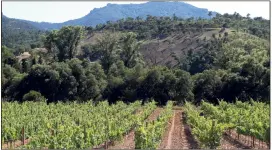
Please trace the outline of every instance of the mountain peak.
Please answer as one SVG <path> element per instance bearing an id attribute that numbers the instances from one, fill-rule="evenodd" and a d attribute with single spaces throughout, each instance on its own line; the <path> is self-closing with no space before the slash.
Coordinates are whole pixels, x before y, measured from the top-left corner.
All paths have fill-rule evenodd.
<path id="1" fill-rule="evenodd" d="M 45 23 L 47 22 L 39 23 L 30 21 L 26 21 L 40 29 L 58 29 L 66 25 L 72 25 L 91 26 L 95 26 L 98 24 L 105 23 L 108 21 L 116 21 L 121 19 L 130 17 L 135 18 L 139 16 L 144 18 L 148 15 L 159 17 L 167 16 L 172 17 L 174 13 L 177 17 L 186 18 L 194 17 L 197 18 L 204 18 L 209 19 L 208 13 L 208 9 L 198 8 L 194 6 L 184 2 L 176 2 L 178 1 L 166 2 L 168 1 L 162 2 L 157 1 L 153 2 L 148 2 L 140 4 L 115 4 L 109 3 L 105 6 L 100 8 L 94 8 L 90 13 L 86 15 L 81 18 L 67 21 L 62 23 Z M 215 16 L 215 11 L 213 16 Z"/>
<path id="2" fill-rule="evenodd" d="M 117 4 L 108 3 L 107 6 L 112 6 L 117 5 Z"/>

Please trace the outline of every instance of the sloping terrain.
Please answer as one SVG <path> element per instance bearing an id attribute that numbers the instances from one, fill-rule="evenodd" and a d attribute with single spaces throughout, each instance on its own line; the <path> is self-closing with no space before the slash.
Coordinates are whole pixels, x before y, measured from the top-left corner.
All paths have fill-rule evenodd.
<path id="1" fill-rule="evenodd" d="M 23 21 L 21 21 L 18 19 L 9 18 L 6 16 L 2 14 L 2 28 L 5 29 L 14 29 L 12 30 L 18 29 L 26 30 L 28 31 L 33 30 L 37 30 L 39 29 L 34 26 L 30 24 Z"/>
<path id="2" fill-rule="evenodd" d="M 184 33 L 180 32 L 179 33 L 175 33 L 162 40 L 155 40 L 149 41 L 142 45 L 141 52 L 143 54 L 145 61 L 152 65 L 168 65 L 172 66 L 176 64 L 176 62 L 172 55 L 181 56 L 189 50 L 192 49 L 195 51 L 198 51 L 202 49 L 205 43 L 205 39 L 207 40 L 211 39 L 214 34 L 217 38 L 218 37 L 220 33 L 222 37 L 226 31 L 229 33 L 232 30 L 226 29 L 222 32 L 221 29 L 214 28 L 216 29 L 205 29 L 204 31 L 188 32 Z"/>
<path id="3" fill-rule="evenodd" d="M 38 29 L 38 28 L 26 22 L 15 19 L 9 18 L 5 16 L 2 13 L 2 45 L 6 45 L 8 47 L 12 47 L 22 45 L 27 45 L 32 44 L 36 42 L 38 42 L 40 35 L 44 33 L 45 32 Z"/>
<path id="4" fill-rule="evenodd" d="M 226 31 L 227 32 L 229 33 L 233 30 L 227 29 L 223 30 L 222 32 L 220 28 L 213 28 L 208 29 L 203 29 L 203 31 L 196 31 L 178 32 L 174 33 L 171 35 L 163 39 L 157 39 L 141 41 L 143 42 L 140 51 L 148 65 L 168 65 L 172 66 L 176 64 L 177 63 L 173 56 L 172 55 L 180 56 L 185 55 L 183 54 L 189 51 L 187 50 L 193 49 L 194 51 L 198 51 L 202 49 L 205 43 L 206 43 L 204 39 L 209 40 L 211 39 L 213 35 L 217 37 L 218 37 L 220 33 L 222 37 Z M 95 44 L 97 38 L 101 37 L 103 33 L 101 32 L 96 32 L 91 35 L 87 35 L 85 39 L 82 40 L 81 45 L 81 46 L 89 44 Z"/>

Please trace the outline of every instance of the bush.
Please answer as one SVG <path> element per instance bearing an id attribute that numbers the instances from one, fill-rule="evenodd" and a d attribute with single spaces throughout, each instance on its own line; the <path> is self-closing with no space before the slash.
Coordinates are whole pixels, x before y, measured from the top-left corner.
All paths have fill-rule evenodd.
<path id="1" fill-rule="evenodd" d="M 44 96 L 42 96 L 40 92 L 35 91 L 31 90 L 31 91 L 23 96 L 23 101 L 28 101 L 41 102 L 46 100 Z"/>

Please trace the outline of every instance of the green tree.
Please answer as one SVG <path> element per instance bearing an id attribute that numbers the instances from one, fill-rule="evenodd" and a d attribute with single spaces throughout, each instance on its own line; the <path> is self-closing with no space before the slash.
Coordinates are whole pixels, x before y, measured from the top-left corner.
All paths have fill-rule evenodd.
<path id="1" fill-rule="evenodd" d="M 19 74 L 19 72 L 14 68 L 9 65 L 6 65 L 2 67 L 2 75 L 4 75 L 7 80 L 11 80 L 14 76 L 15 77 L 16 74 Z"/>
<path id="2" fill-rule="evenodd" d="M 67 101 L 70 100 L 75 100 L 76 95 L 78 90 L 78 84 L 79 84 L 74 76 L 73 77 L 72 70 L 67 63 L 63 62 L 56 62 L 52 64 L 52 70 L 54 70 L 58 72 L 59 74 L 59 86 L 57 90 L 57 91 L 54 92 L 56 93 L 55 98 L 57 100 Z"/>
<path id="3" fill-rule="evenodd" d="M 24 94 L 28 93 L 30 90 L 34 90 L 39 92 L 47 98 L 49 102 L 54 102 L 56 99 L 56 93 L 58 92 L 59 84 L 59 72 L 55 71 L 57 70 L 52 69 L 52 67 L 48 65 L 43 65 L 37 64 L 39 65 L 34 65 L 31 69 L 28 75 L 24 79 L 18 87 L 17 90 L 20 91 L 20 95 L 19 93 L 17 96 L 18 99 L 22 99 Z"/>
<path id="4" fill-rule="evenodd" d="M 40 102 L 45 101 L 45 98 L 41 95 L 42 94 L 36 91 L 31 91 L 23 96 L 23 101 L 29 101 Z"/>
<path id="5" fill-rule="evenodd" d="M 5 47 L 7 46 L 2 46 L 1 48 L 2 60 L 1 58 L 2 62 L 0 63 L 5 66 L 7 64 L 13 66 L 16 62 L 17 60 L 12 52 L 13 52 L 13 50 L 9 48 Z"/>
<path id="6" fill-rule="evenodd" d="M 131 102 L 136 100 L 140 97 L 137 96 L 139 95 L 138 90 L 142 82 L 147 70 L 141 64 L 137 64 L 135 67 L 131 68 L 126 68 L 122 60 L 121 62 L 119 59 L 119 61 L 112 65 L 109 72 L 108 77 L 108 86 L 105 92 L 108 96 L 107 97 L 109 100 L 113 102 L 119 99 L 123 100 L 127 102 Z"/>
<path id="7" fill-rule="evenodd" d="M 226 72 L 222 70 L 217 71 L 215 70 L 206 70 L 202 73 L 199 73 L 193 76 L 194 85 L 194 89 L 193 92 L 195 97 L 195 101 L 196 103 L 200 103 L 202 99 L 209 100 L 207 101 L 215 103 L 217 102 L 217 98 L 221 98 L 220 96 L 220 92 L 221 92 L 224 85 L 223 81 L 222 83 L 222 78 L 225 73 L 226 75 Z"/>
<path id="8" fill-rule="evenodd" d="M 86 63 L 83 62 L 76 58 L 75 58 L 68 61 L 67 62 L 72 71 L 72 74 L 75 78 L 78 84 L 77 87 L 77 92 L 75 95 L 76 99 L 82 100 L 84 101 L 92 99 L 97 100 L 101 98 L 101 94 L 105 87 L 106 87 L 105 76 L 104 71 L 102 71 L 102 67 L 96 64 Z"/>
<path id="9" fill-rule="evenodd" d="M 192 100 L 193 96 L 192 91 L 193 85 L 191 80 L 191 76 L 186 72 L 179 70 L 172 70 L 165 67 L 160 67 L 158 66 L 148 71 L 146 77 L 142 82 L 141 87 L 139 87 L 139 96 L 144 99 L 153 98 L 161 104 L 165 104 L 169 99 L 172 99 L 180 103 L 182 103 L 186 100 Z"/>
<path id="10" fill-rule="evenodd" d="M 54 58 L 55 57 L 57 53 L 57 56 L 59 61 L 63 61 L 66 59 L 71 59 L 75 57 L 77 53 L 77 47 L 83 35 L 83 28 L 78 26 L 64 26 L 66 27 L 62 27 L 59 31 L 52 31 L 46 38 L 46 40 L 44 44 L 45 46 L 49 51 L 49 53 L 53 53 Z M 57 51 L 56 49 L 57 47 Z"/>
<path id="11" fill-rule="evenodd" d="M 143 63 L 143 60 L 139 51 L 141 44 L 142 43 L 137 42 L 136 35 L 135 33 L 130 32 L 125 34 L 121 37 L 121 50 L 120 57 L 122 61 L 123 59 L 125 66 L 131 68 L 135 66 L 136 64 L 140 62 Z"/>
<path id="12" fill-rule="evenodd" d="M 58 31 L 56 30 L 51 31 L 46 37 L 43 38 L 45 38 L 44 41 L 44 45 L 47 50 L 48 50 L 48 54 L 52 56 L 53 56 L 54 61 L 55 60 L 57 56 L 58 51 L 56 43 L 58 39 L 57 40 L 58 36 Z"/>
<path id="13" fill-rule="evenodd" d="M 24 80 L 26 76 L 26 74 L 22 74 L 18 72 L 13 68 L 8 65 L 3 68 L 3 77 L 4 75 L 6 79 L 4 83 L 3 82 L 1 86 L 2 92 L 1 90 L 3 98 L 4 97 L 8 97 L 9 102 L 10 101 L 15 100 L 21 100 L 19 99 L 18 99 L 18 95 L 19 95 L 21 91 L 19 87 Z M 2 79 L 3 81 L 3 78 Z"/>
<path id="14" fill-rule="evenodd" d="M 250 18 L 250 14 L 248 12 L 247 16 L 248 20 Z"/>
<path id="15" fill-rule="evenodd" d="M 118 43 L 120 36 L 119 34 L 114 33 L 112 34 L 108 33 L 104 33 L 102 37 L 97 39 L 97 40 L 96 44 L 92 46 L 92 48 L 91 52 L 93 53 L 92 58 L 95 59 L 99 59 L 105 71 L 108 72 L 109 69 L 112 64 L 118 59 L 119 59 L 120 48 L 118 47 Z"/>
<path id="16" fill-rule="evenodd" d="M 58 57 L 59 61 L 62 61 L 66 59 L 70 59 L 74 58 L 77 53 L 77 47 L 83 34 L 83 30 L 82 27 L 76 26 L 67 26 L 62 28 L 58 31 L 58 33 L 57 46 L 59 50 Z"/>
<path id="17" fill-rule="evenodd" d="M 174 93 L 173 98 L 173 99 L 179 103 L 183 103 L 182 104 L 186 101 L 192 101 L 194 97 L 193 90 L 193 81 L 190 74 L 189 73 L 179 69 L 177 70 L 175 70 L 176 82 L 173 93 Z"/>
<path id="18" fill-rule="evenodd" d="M 31 68 L 30 63 L 28 59 L 22 59 L 22 72 L 24 73 L 28 73 L 30 70 L 30 66 Z"/>

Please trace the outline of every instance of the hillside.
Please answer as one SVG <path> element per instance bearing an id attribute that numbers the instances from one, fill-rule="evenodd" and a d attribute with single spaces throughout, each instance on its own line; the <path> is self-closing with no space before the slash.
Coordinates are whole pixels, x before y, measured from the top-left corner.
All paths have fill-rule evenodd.
<path id="1" fill-rule="evenodd" d="M 40 36 L 40 35 L 44 33 L 44 31 L 40 30 L 36 27 L 30 24 L 20 20 L 16 19 L 9 18 L 2 14 L 2 45 L 13 48 L 24 45 L 26 47 L 30 47 L 30 44 L 33 44 L 38 43 Z"/>
<path id="2" fill-rule="evenodd" d="M 226 30 L 220 33 L 220 29 L 206 29 L 205 31 L 201 32 L 193 32 L 185 33 L 185 34 L 181 32 L 174 33 L 166 38 L 161 40 L 155 39 L 147 42 L 142 46 L 140 51 L 144 56 L 146 62 L 151 65 L 161 65 L 174 66 L 178 63 L 177 62 L 173 56 L 177 56 L 182 57 L 192 49 L 194 52 L 201 51 L 206 43 L 208 42 L 203 40 L 205 37 L 207 40 L 212 39 L 212 35 L 219 36 L 219 34 L 224 35 L 225 32 L 229 32 L 231 30 Z"/>
<path id="3" fill-rule="evenodd" d="M 2 126 L 1 149 L 35 149 L 39 148 L 54 149 L 231 149 L 270 149 L 270 92 L 271 88 L 270 81 L 270 21 L 259 17 L 251 18 L 249 14 L 242 16 L 238 13 L 230 14 L 217 14 L 213 16 L 206 10 L 193 7 L 181 2 L 150 2 L 139 5 L 116 5 L 110 4 L 103 8 L 93 10 L 90 14 L 80 19 L 74 20 L 61 24 L 35 23 L 27 21 L 9 18 L 3 15 L 2 39 L 4 43 L 1 48 L 1 66 Z M 189 17 L 196 14 L 203 15 L 202 18 Z M 43 30 L 54 28 L 58 30 Z M 105 22 L 94 26 L 98 22 Z"/>
<path id="4" fill-rule="evenodd" d="M 186 54 L 189 50 L 193 49 L 194 52 L 200 51 L 209 40 L 213 39 L 213 34 L 217 37 L 222 36 L 227 32 L 227 33 L 231 33 L 232 29 L 225 29 L 224 31 L 220 32 L 220 28 L 208 28 L 201 31 L 191 31 L 184 33 L 179 31 L 179 32 L 172 33 L 165 38 L 161 39 L 158 39 L 142 40 L 142 44 L 140 50 L 140 51 L 143 56 L 146 63 L 151 66 L 158 65 L 176 66 L 177 62 L 173 56 L 177 56 L 181 57 Z M 103 34 L 100 32 L 94 32 L 94 33 L 87 35 L 82 41 L 79 47 L 82 46 L 92 44 L 90 45 L 96 44 L 97 39 L 101 38 Z M 208 41 L 204 41 L 205 38 Z"/>
<path id="5" fill-rule="evenodd" d="M 269 20 L 266 20 L 260 17 L 253 18 L 243 17 L 236 13 L 232 15 L 226 14 L 222 15 L 217 13 L 217 15 L 208 16 L 208 9 L 201 9 L 182 2 L 149 2 L 142 4 L 126 4 L 122 5 L 114 4 L 109 4 L 105 7 L 92 10 L 89 14 L 81 18 L 61 23 L 48 23 L 44 22 L 40 23 L 17 19 L 12 19 L 7 17 L 2 14 L 2 44 L 10 48 L 23 47 L 28 49 L 42 46 L 40 36 L 44 33 L 46 29 L 59 29 L 63 26 L 72 25 L 79 25 L 88 26 L 86 29 L 91 32 L 93 30 L 99 31 L 106 30 L 127 31 L 135 32 L 138 34 L 137 39 L 140 40 L 144 39 L 165 38 L 171 33 L 176 31 L 183 32 L 192 27 L 196 28 L 198 30 L 204 28 L 218 28 L 225 27 L 243 31 L 269 40 L 270 36 L 270 32 L 269 30 L 270 24 Z M 175 28 L 172 28 L 175 21 Z M 196 18 L 201 16 L 203 18 Z M 211 19 L 214 23 L 210 22 Z M 189 18 L 194 16 L 195 18 Z M 208 18 L 212 17 L 212 19 Z M 209 19 L 202 19 L 207 18 Z"/>
<path id="6" fill-rule="evenodd" d="M 148 2 L 141 4 L 109 4 L 106 6 L 101 8 L 97 8 L 93 9 L 90 13 L 85 16 L 81 18 L 76 19 L 67 21 L 62 23 L 55 23 L 41 22 L 41 23 L 29 21 L 25 21 L 40 29 L 49 30 L 55 29 L 59 29 L 63 26 L 69 25 L 92 26 L 96 26 L 96 25 L 105 23 L 108 21 L 117 21 L 117 20 L 130 17 L 133 18 L 139 17 L 146 18 L 147 15 L 156 16 L 173 16 L 174 13 L 177 17 L 186 18 L 194 17 L 197 18 L 199 17 L 207 19 L 211 17 L 208 16 L 209 11 L 206 9 L 198 8 L 189 4 L 182 2 Z M 211 18 L 217 13 L 213 12 Z"/>
<path id="7" fill-rule="evenodd" d="M 98 26 L 95 28 L 87 28 L 88 34 L 82 42 L 80 46 L 91 44 L 95 44 L 95 40 L 103 35 L 102 32 L 108 31 L 114 33 L 132 32 L 137 33 L 137 39 L 143 42 L 140 51 L 144 58 L 145 62 L 149 65 L 165 65 L 173 67 L 177 64 L 176 56 L 182 59 L 189 51 L 196 52 L 203 50 L 211 44 L 215 47 L 219 44 L 216 41 L 225 39 L 223 38 L 235 32 L 245 32 L 249 34 L 254 35 L 263 39 L 269 40 L 269 32 L 270 34 L 269 25 L 270 25 L 269 21 L 259 18 L 254 18 L 254 19 L 243 17 L 238 14 L 231 15 L 227 14 L 221 15 L 219 14 L 210 20 L 204 19 L 199 19 L 195 20 L 170 17 L 162 17 L 148 16 L 145 20 L 141 19 L 130 19 L 118 20 L 117 23 L 108 23 Z"/>
<path id="8" fill-rule="evenodd" d="M 145 19 L 135 19 L 127 18 L 114 23 L 110 22 L 94 27 L 67 26 L 49 33 L 40 41 L 43 45 L 37 49 L 33 48 L 22 51 L 2 47 L 3 60 L 2 64 L 6 65 L 2 80 L 4 84 L 3 95 L 12 99 L 22 100 L 23 96 L 31 90 L 38 91 L 50 101 L 80 99 L 84 100 L 93 99 L 106 99 L 110 102 L 114 102 L 119 99 L 126 101 L 133 101 L 137 99 L 145 99 L 154 98 L 163 105 L 168 99 L 195 99 L 196 104 L 205 98 L 215 103 L 222 98 L 228 101 L 232 101 L 237 97 L 245 100 L 249 98 L 268 100 L 269 94 L 269 85 L 267 80 L 269 76 L 269 32 L 269 21 L 261 18 L 253 18 L 245 17 L 235 14 L 218 14 L 211 19 L 185 19 L 177 17 L 161 17 L 149 16 Z M 23 52 L 29 52 L 27 59 Z"/>

